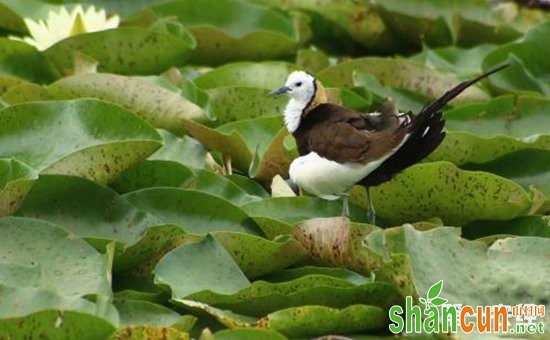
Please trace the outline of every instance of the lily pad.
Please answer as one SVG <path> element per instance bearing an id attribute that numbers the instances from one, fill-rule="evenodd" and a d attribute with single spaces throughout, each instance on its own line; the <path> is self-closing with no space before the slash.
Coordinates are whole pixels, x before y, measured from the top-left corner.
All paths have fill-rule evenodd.
<path id="1" fill-rule="evenodd" d="M 74 58 L 75 52 L 80 52 L 98 61 L 98 71 L 103 72 L 112 72 L 122 74 L 154 74 L 162 72 L 175 65 L 182 65 L 195 47 L 196 41 L 183 27 L 179 27 L 177 35 L 154 30 L 136 27 L 124 27 L 104 31 L 82 34 L 67 38 L 57 43 L 44 51 L 44 55 L 63 73 L 71 73 L 74 67 Z M 138 49 L 140 53 L 135 53 Z"/>
<path id="2" fill-rule="evenodd" d="M 285 268 L 301 260 L 305 255 L 305 251 L 297 241 L 290 236 L 278 238 L 272 241 L 260 237 L 242 233 L 230 232 L 214 232 L 213 235 L 226 249 L 248 278 L 253 279 Z"/>
<path id="3" fill-rule="evenodd" d="M 329 201 L 314 197 L 301 196 L 303 197 L 279 197 L 271 198 L 258 202 L 253 202 L 243 205 L 242 209 L 246 211 L 249 215 L 254 217 L 259 216 L 273 219 L 288 223 L 294 223 L 317 217 L 328 217 L 341 216 L 342 212 L 342 203 L 340 200 L 336 201 Z M 351 218 L 355 221 L 361 222 L 367 220 L 366 211 L 361 209 L 354 205 L 350 205 Z"/>
<path id="4" fill-rule="evenodd" d="M 451 72 L 464 77 L 470 77 L 473 75 L 482 73 L 482 62 L 486 55 L 496 48 L 495 45 L 484 44 L 469 48 L 464 48 L 453 46 L 432 49 L 425 45 L 424 44 L 422 52 L 409 59 L 414 60 L 433 68 L 440 70 Z"/>
<path id="5" fill-rule="evenodd" d="M 407 266 L 419 296 L 425 296 L 431 286 L 443 279 L 444 284 L 441 296 L 449 300 L 450 304 L 459 303 L 473 306 L 491 305 L 495 300 L 504 305 L 524 304 L 526 300 L 533 304 L 547 304 L 550 297 L 548 291 L 536 288 L 550 275 L 550 266 L 544 257 L 549 255 L 550 239 L 537 237 L 521 237 L 498 240 L 489 247 L 480 241 L 470 241 L 460 238 L 457 228 L 438 228 L 423 232 L 415 230 L 410 226 L 377 231 L 369 235 L 363 242 L 366 248 L 380 255 L 389 254 L 393 257 L 381 269 L 400 259 L 395 255 L 404 255 L 410 259 Z M 444 265 L 453 262 L 452 266 Z M 531 270 L 532 266 L 537 270 Z"/>
<path id="6" fill-rule="evenodd" d="M 80 237 L 91 239 L 102 248 L 110 241 L 117 241 L 126 246 L 132 245 L 139 241 L 145 233 L 146 227 L 163 224 L 159 219 L 143 211 L 138 210 L 121 198 L 113 190 L 81 178 L 57 175 L 48 175 L 40 178 L 35 184 L 16 214 L 23 217 L 38 218 L 62 226 Z"/>
<path id="7" fill-rule="evenodd" d="M 35 101 L 42 101 L 54 99 L 53 98 L 45 87 L 32 83 L 22 83 L 18 85 L 11 87 L 3 94 L 1 98 L 7 103 L 11 105 L 28 102 Z M 0 93 L 2 92 L 0 89 Z"/>
<path id="8" fill-rule="evenodd" d="M 297 45 L 297 34 L 294 30 L 292 22 L 288 16 L 264 7 L 245 2 L 230 0 L 207 0 L 201 1 L 183 0 L 166 3 L 152 7 L 152 12 L 161 17 L 174 15 L 197 38 L 197 47 L 192 56 L 192 62 L 207 65 L 215 65 L 235 60 L 260 60 L 275 59 L 290 55 L 295 49 Z"/>
<path id="9" fill-rule="evenodd" d="M 187 120 L 184 125 L 188 133 L 201 142 L 207 149 L 221 152 L 224 156 L 231 160 L 231 164 L 244 173 L 248 173 L 256 152 L 260 162 L 265 157 L 272 155 L 269 161 L 273 163 L 270 165 L 278 170 L 284 167 L 288 159 L 280 157 L 277 151 L 283 149 L 278 141 L 280 132 L 282 125 L 282 118 L 275 116 L 269 116 L 252 119 L 246 119 L 222 125 L 215 129 L 210 128 Z M 266 174 L 274 172 L 266 170 L 262 170 Z M 255 170 L 255 175 L 260 174 L 259 170 Z M 267 150 L 271 150 L 268 155 Z M 270 175 L 264 175 L 265 178 Z"/>
<path id="10" fill-rule="evenodd" d="M 217 294 L 210 292 L 198 292 L 187 298 L 245 315 L 259 317 L 279 310 L 308 304 L 336 308 L 340 308 L 359 303 L 375 305 L 387 310 L 391 306 L 402 302 L 401 295 L 389 284 L 380 282 L 374 283 L 353 284 L 346 280 L 326 275 L 328 273 L 306 274 L 287 280 L 280 278 L 281 282 L 266 282 L 262 280 L 257 281 L 233 294 Z M 278 277 L 276 273 L 268 277 Z"/>
<path id="11" fill-rule="evenodd" d="M 517 184 L 504 178 L 489 173 L 465 171 L 459 169 L 451 163 L 443 162 L 434 162 L 415 165 L 398 175 L 391 181 L 374 188 L 371 193 L 375 208 L 378 215 L 391 224 L 396 224 L 423 220 L 433 217 L 440 217 L 446 224 L 459 226 L 475 220 L 505 220 L 526 214 L 530 209 L 532 202 L 529 194 Z"/>
<path id="12" fill-rule="evenodd" d="M 223 330 L 215 333 L 214 336 L 216 340 L 254 340 L 258 339 L 271 340 L 284 340 L 288 338 L 279 333 L 271 330 L 259 329 L 253 329 L 241 328 L 243 329 Z"/>
<path id="13" fill-rule="evenodd" d="M 202 75 L 195 80 L 196 85 L 206 90 L 214 88 L 225 87 L 253 87 L 272 90 L 283 85 L 289 73 L 296 70 L 296 66 L 288 63 L 280 62 L 263 62 L 259 63 L 247 62 L 237 62 L 224 65 L 216 68 Z"/>
<path id="14" fill-rule="evenodd" d="M 254 2 L 269 5 L 284 10 L 296 10 L 305 11 L 310 18 L 313 35 L 313 42 L 317 45 L 329 50 L 341 53 L 343 51 L 355 54 L 365 49 L 382 53 L 396 50 L 400 47 L 391 31 L 386 26 L 378 12 L 367 2 L 344 2 L 337 0 L 323 0 L 314 2 L 301 0 L 290 0 L 283 2 L 275 0 L 253 0 Z"/>
<path id="15" fill-rule="evenodd" d="M 471 239 L 475 239 L 492 235 L 507 235 L 530 236 L 534 236 L 550 238 L 550 216 L 544 216 L 536 215 L 534 216 L 524 216 L 505 221 L 479 221 L 473 222 L 462 227 L 462 233 L 465 238 Z"/>
<path id="16" fill-rule="evenodd" d="M 26 218 L 7 217 L 0 219 L 0 241 L 1 245 L 0 250 L 1 256 L 0 270 L 3 274 L 0 277 L 1 284 L 8 287 L 23 287 L 42 288 L 66 297 L 81 297 L 87 295 L 96 295 L 109 296 L 111 292 L 108 274 L 110 270 L 104 256 L 100 254 L 83 240 L 75 237 L 59 227 L 48 222 Z"/>
<path id="17" fill-rule="evenodd" d="M 458 165 L 487 163 L 496 161 L 500 158 L 519 152 L 526 152 L 530 150 L 550 150 L 550 135 L 545 127 L 547 119 L 547 111 L 550 107 L 550 101 L 540 98 L 529 96 L 501 96 L 484 103 L 466 105 L 446 111 L 446 127 L 451 130 L 438 148 L 427 159 L 432 161 L 437 160 L 448 160 Z M 525 161 L 532 162 L 534 168 L 535 160 L 526 158 Z"/>
<path id="18" fill-rule="evenodd" d="M 529 31 L 525 35 L 521 41 L 501 46 L 489 53 L 483 61 L 483 67 L 487 69 L 497 64 L 511 60 L 512 66 L 509 71 L 498 74 L 491 78 L 491 83 L 497 87 L 504 90 L 509 91 L 519 90 L 539 92 L 546 95 L 550 94 L 550 86 L 548 80 L 550 77 L 550 61 L 545 56 L 550 50 L 547 41 L 547 37 L 550 32 L 550 21 L 546 21 L 534 27 Z"/>
<path id="19" fill-rule="evenodd" d="M 22 338 L 37 337 L 41 336 L 49 338 L 76 338 L 84 340 L 92 340 L 102 338 L 108 338 L 116 329 L 114 325 L 103 319 L 89 314 L 81 313 L 68 310 L 63 312 L 60 317 L 60 311 L 54 310 L 47 310 L 16 318 L 0 319 L 0 336 L 7 338 Z M 60 327 L 52 327 L 52 325 L 57 325 L 58 322 Z"/>
<path id="20" fill-rule="evenodd" d="M 134 167 L 126 171 L 113 182 L 109 185 L 120 193 L 126 193 L 151 187 L 185 187 L 188 182 L 195 176 L 192 170 L 176 162 L 170 161 L 153 160 L 151 161 L 147 160 L 141 162 Z"/>
<path id="21" fill-rule="evenodd" d="M 50 83 L 60 76 L 53 68 L 46 58 L 32 46 L 26 43 L 5 38 L 0 38 L 0 75 L 7 75 L 30 81 L 36 83 Z"/>
<path id="22" fill-rule="evenodd" d="M 303 306 L 284 309 L 267 315 L 259 319 L 247 317 L 212 307 L 208 305 L 190 300 L 176 300 L 184 305 L 202 310 L 213 316 L 220 322 L 230 328 L 264 328 L 276 331 L 293 338 L 304 337 L 312 337 L 325 334 L 340 333 L 353 333 L 363 331 L 381 330 L 384 326 L 386 315 L 382 309 L 374 306 L 360 305 L 354 305 L 341 309 L 337 309 L 321 306 Z"/>
<path id="23" fill-rule="evenodd" d="M 131 113 L 117 106 L 90 98 L 72 101 L 39 102 L 28 103 L 7 107 L 0 111 L 0 154 L 4 157 L 14 157 L 45 174 L 64 174 L 80 176 L 102 183 L 106 183 L 140 160 L 145 158 L 160 146 L 161 140 L 155 130 Z"/>
<path id="24" fill-rule="evenodd" d="M 0 313 L 0 336 L 7 336 L 16 337 L 20 334 L 34 334 L 39 333 L 33 326 L 40 323 L 46 332 L 54 332 L 65 333 L 69 328 L 73 332 L 80 330 L 85 326 L 79 322 L 72 323 L 76 320 L 84 319 L 97 328 L 98 333 L 112 332 L 114 325 L 118 324 L 118 314 L 115 308 L 103 300 L 92 302 L 80 297 L 67 297 L 45 289 L 30 287 L 12 287 L 0 286 L 0 293 L 3 303 Z M 51 322 L 48 325 L 41 324 L 47 320 Z M 52 327 L 50 325 L 60 323 L 59 327 Z M 94 330 L 90 329 L 90 333 L 94 335 Z M 80 314 L 80 317 L 75 317 L 74 314 Z"/>
<path id="25" fill-rule="evenodd" d="M 6 216 L 11 214 L 18 208 L 38 177 L 36 171 L 24 164 L 14 159 L 0 159 L 0 216 Z"/>
<path id="26" fill-rule="evenodd" d="M 230 201 L 234 204 L 239 206 L 247 203 L 261 200 L 261 197 L 249 194 L 235 183 L 225 177 L 208 170 L 200 170 L 195 177 L 187 182 L 185 187 L 190 190 L 195 190 L 209 193 Z"/>
<path id="27" fill-rule="evenodd" d="M 168 327 L 180 321 L 181 315 L 166 307 L 146 301 L 121 299 L 114 299 L 114 305 L 117 309 L 119 313 L 121 325 L 151 325 L 164 327 Z"/>
<path id="28" fill-rule="evenodd" d="M 533 187 L 540 191 L 545 197 L 550 199 L 550 150 L 538 150 L 528 149 L 508 154 L 490 162 L 482 164 L 467 164 L 462 167 L 469 170 L 487 171 L 512 180 L 521 185 L 526 189 Z"/>
<path id="29" fill-rule="evenodd" d="M 375 4 L 387 26 L 400 37 L 403 44 L 407 44 L 412 47 L 419 46 L 422 40 L 431 46 L 441 46 L 453 44 L 470 45 L 485 43 L 501 43 L 510 41 L 519 37 L 520 33 L 509 24 L 499 20 L 498 16 L 493 13 L 489 3 L 477 1 L 464 1 L 446 0 L 442 1 L 424 0 L 412 2 L 405 4 L 395 0 L 390 0 Z"/>
<path id="30" fill-rule="evenodd" d="M 233 231 L 257 233 L 257 227 L 248 220 L 248 216 L 243 210 L 224 199 L 204 192 L 174 188 L 148 188 L 123 195 L 124 200 L 141 210 L 153 215 L 166 224 L 173 224 L 180 225 L 186 232 L 201 234 L 213 231 Z"/>
<path id="31" fill-rule="evenodd" d="M 218 87 L 207 90 L 209 97 L 209 110 L 216 118 L 216 126 L 244 119 L 251 119 L 264 116 L 282 116 L 283 111 L 288 99 L 282 96 L 275 98 L 267 94 L 271 91 L 266 89 L 247 87 Z"/>
<path id="32" fill-rule="evenodd" d="M 0 93 L 1 97 L 4 102 L 9 102 L 9 97 L 8 99 L 4 98 L 5 94 L 14 88 L 25 85 L 32 84 L 25 80 L 13 76 L 7 75 L 0 75 Z"/>
<path id="33" fill-rule="evenodd" d="M 173 299 L 183 298 L 194 293 L 205 291 L 213 291 L 219 293 L 232 293 L 249 285 L 249 281 L 222 245 L 211 236 L 207 236 L 200 242 L 181 246 L 173 250 L 164 256 L 158 263 L 154 270 L 155 280 L 155 284 L 167 286 L 171 289 Z"/>
<path id="34" fill-rule="evenodd" d="M 190 120 L 204 121 L 208 119 L 207 114 L 198 106 L 177 93 L 141 79 L 112 74 L 81 74 L 64 78 L 49 86 L 48 90 L 55 97 L 61 99 L 70 99 L 88 97 L 93 97 L 112 102 L 136 113 L 154 127 L 168 130 L 180 136 L 183 132 L 183 120 Z"/>
<path id="35" fill-rule="evenodd" d="M 194 139 L 188 136 L 183 136 L 179 137 L 165 130 L 158 130 L 159 134 L 162 136 L 164 141 L 163 146 L 154 153 L 147 159 L 152 160 L 158 160 L 173 161 L 184 165 L 192 169 L 200 169 L 205 168 L 206 163 L 207 151 L 201 143 Z"/>
<path id="36" fill-rule="evenodd" d="M 340 63 L 325 69 L 317 75 L 326 86 L 333 86 L 350 88 L 357 85 L 354 81 L 354 75 L 359 72 L 370 74 L 376 77 L 382 85 L 405 90 L 434 99 L 442 95 L 461 82 L 453 76 L 436 71 L 416 62 L 403 59 L 392 59 L 376 57 L 364 57 Z M 457 98 L 452 103 L 458 104 L 470 101 L 481 101 L 490 97 L 477 87 L 471 87 L 466 90 Z"/>

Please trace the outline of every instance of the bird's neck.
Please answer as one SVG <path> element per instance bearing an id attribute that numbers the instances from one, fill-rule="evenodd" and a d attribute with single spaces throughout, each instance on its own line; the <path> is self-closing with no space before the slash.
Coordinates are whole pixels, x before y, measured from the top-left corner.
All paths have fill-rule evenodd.
<path id="1" fill-rule="evenodd" d="M 298 99 L 292 98 L 289 101 L 284 112 L 284 120 L 286 128 L 290 133 L 294 133 L 298 129 L 303 118 L 316 107 L 321 104 L 328 102 L 326 92 L 324 88 L 317 79 L 315 82 L 315 90 L 311 98 Z"/>

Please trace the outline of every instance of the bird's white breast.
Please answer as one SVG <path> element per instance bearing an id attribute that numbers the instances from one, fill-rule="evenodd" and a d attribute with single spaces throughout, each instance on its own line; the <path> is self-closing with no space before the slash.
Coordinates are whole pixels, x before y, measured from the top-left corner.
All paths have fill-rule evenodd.
<path id="1" fill-rule="evenodd" d="M 387 157 L 365 164 L 348 162 L 346 163 L 339 163 L 322 157 L 313 151 L 308 154 L 297 158 L 291 163 L 289 171 L 290 178 L 304 190 L 316 196 L 330 200 L 336 199 L 348 191 L 351 187 L 378 167 Z"/>

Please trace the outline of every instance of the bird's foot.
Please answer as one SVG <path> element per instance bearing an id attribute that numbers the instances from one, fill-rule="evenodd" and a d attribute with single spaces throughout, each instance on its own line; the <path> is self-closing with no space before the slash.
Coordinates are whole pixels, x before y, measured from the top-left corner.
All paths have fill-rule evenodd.
<path id="1" fill-rule="evenodd" d="M 376 216 L 375 211 L 372 205 L 370 205 L 367 210 L 367 217 L 368 223 L 372 225 L 376 225 Z"/>
<path id="2" fill-rule="evenodd" d="M 348 202 L 349 196 L 346 192 L 346 194 L 342 195 L 343 207 L 342 212 L 342 216 L 344 217 L 348 217 L 348 219 L 350 214 L 349 209 L 349 204 Z"/>
<path id="3" fill-rule="evenodd" d="M 368 206 L 367 211 L 367 215 L 368 223 L 372 225 L 377 225 L 375 224 L 376 220 L 376 216 L 375 211 L 371 197 L 370 192 L 370 187 L 368 187 L 366 188 L 367 194 Z"/>

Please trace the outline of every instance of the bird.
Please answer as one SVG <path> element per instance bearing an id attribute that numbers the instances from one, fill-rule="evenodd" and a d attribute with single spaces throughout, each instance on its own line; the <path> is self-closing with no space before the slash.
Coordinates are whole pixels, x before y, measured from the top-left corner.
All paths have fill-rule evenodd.
<path id="1" fill-rule="evenodd" d="M 392 100 L 389 97 L 379 110 L 371 113 L 362 113 L 343 106 L 328 102 L 326 92 L 321 82 L 309 73 L 299 70 L 289 74 L 284 85 L 270 92 L 271 96 L 287 94 L 290 98 L 284 110 L 284 126 L 295 139 L 299 156 L 292 161 L 289 167 L 290 182 L 312 195 L 328 200 L 343 199 L 342 215 L 349 216 L 348 195 L 352 185 L 360 185 L 366 187 L 368 203 L 367 218 L 370 224 L 376 224 L 374 208 L 369 189 L 391 180 L 395 175 L 414 164 L 419 162 L 435 150 L 445 137 L 444 121 L 441 110 L 448 103 L 473 84 L 509 66 L 505 64 L 488 71 L 473 79 L 461 82 L 433 102 L 429 102 L 415 115 L 411 112 L 400 113 Z"/>

